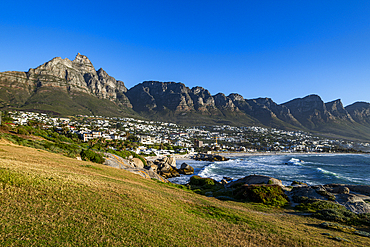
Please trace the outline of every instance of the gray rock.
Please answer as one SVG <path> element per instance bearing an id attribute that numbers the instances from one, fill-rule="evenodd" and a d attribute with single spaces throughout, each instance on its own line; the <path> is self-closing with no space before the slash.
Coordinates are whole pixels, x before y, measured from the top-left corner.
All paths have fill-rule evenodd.
<path id="1" fill-rule="evenodd" d="M 346 185 L 346 188 L 347 186 L 349 190 L 363 194 L 368 195 L 370 195 L 370 185 Z"/>
<path id="2" fill-rule="evenodd" d="M 144 163 L 138 158 L 133 158 L 132 161 L 135 167 L 138 168 L 144 168 Z"/>
<path id="3" fill-rule="evenodd" d="M 349 188 L 343 185 L 337 184 L 329 184 L 324 186 L 327 191 L 332 193 L 339 194 L 349 194 L 350 192 Z"/>
<path id="4" fill-rule="evenodd" d="M 340 194 L 336 196 L 336 201 L 340 204 L 344 206 L 349 210 L 357 214 L 370 213 L 370 205 L 364 201 L 361 197 L 351 194 Z"/>
<path id="5" fill-rule="evenodd" d="M 193 174 L 194 172 L 194 168 L 189 165 L 185 163 L 182 163 L 180 169 L 177 169 L 177 170 L 180 174 L 189 175 Z"/>
<path id="6" fill-rule="evenodd" d="M 138 174 L 139 175 L 145 178 L 153 178 L 163 182 L 168 182 L 168 180 L 164 178 L 155 172 L 151 170 L 144 169 L 140 167 L 136 167 L 134 166 L 134 162 L 124 159 L 122 157 L 108 153 L 105 153 L 105 165 L 110 166 L 116 168 L 123 169 L 132 173 Z"/>
<path id="7" fill-rule="evenodd" d="M 260 175 L 251 175 L 243 178 L 229 183 L 227 186 L 230 187 L 237 184 L 241 183 L 242 184 L 274 184 L 283 187 L 282 181 L 268 176 Z"/>
<path id="8" fill-rule="evenodd" d="M 297 203 L 303 202 L 304 201 L 308 199 L 314 199 L 325 200 L 327 199 L 323 196 L 317 193 L 316 189 L 310 186 L 303 186 L 301 187 L 295 187 L 289 192 L 287 192 L 288 197 L 293 201 Z"/>
<path id="9" fill-rule="evenodd" d="M 166 178 L 168 178 L 180 176 L 180 175 L 177 169 L 176 168 L 176 162 L 175 158 L 169 157 L 164 157 L 151 162 L 155 165 L 154 166 L 152 164 L 151 166 L 153 169 L 154 172 L 156 170 L 158 174 L 165 177 Z M 153 167 L 157 165 L 157 169 L 156 169 Z"/>
<path id="10" fill-rule="evenodd" d="M 168 157 L 167 160 L 167 162 L 171 167 L 176 169 L 176 161 L 175 157 Z"/>

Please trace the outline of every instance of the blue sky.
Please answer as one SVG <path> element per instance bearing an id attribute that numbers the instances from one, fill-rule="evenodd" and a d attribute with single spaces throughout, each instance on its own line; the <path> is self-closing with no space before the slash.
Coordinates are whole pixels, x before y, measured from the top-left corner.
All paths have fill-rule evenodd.
<path id="1" fill-rule="evenodd" d="M 343 1 L 339 0 L 327 1 L 293 1 L 237 1 L 200 0 L 174 1 L 109 1 L 39 1 L 33 1 L 3 1 L 0 10 L 0 71 L 26 71 L 56 57 L 73 59 L 78 52 L 89 57 L 97 70 L 101 67 L 118 80 L 122 80 L 128 88 L 146 80 L 183 82 L 187 87 L 202 86 L 214 94 L 221 92 L 225 94 L 238 93 L 246 98 L 269 97 L 279 104 L 298 97 L 303 97 L 309 94 L 319 94 L 325 102 L 340 98 L 345 106 L 357 101 L 370 102 L 370 1 Z"/>

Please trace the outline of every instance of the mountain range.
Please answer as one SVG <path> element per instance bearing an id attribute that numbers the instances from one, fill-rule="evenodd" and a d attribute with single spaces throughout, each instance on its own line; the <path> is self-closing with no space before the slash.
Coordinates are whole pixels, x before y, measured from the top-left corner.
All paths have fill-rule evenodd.
<path id="1" fill-rule="evenodd" d="M 0 73 L 0 109 L 38 111 L 60 116 L 77 115 L 124 116 L 140 117 L 148 119 L 175 122 L 186 125 L 226 124 L 243 126 L 254 125 L 291 130 L 300 130 L 312 132 L 330 137 L 358 140 L 370 140 L 370 104 L 366 102 L 357 102 L 348 106 L 344 107 L 340 99 L 326 103 L 317 95 L 309 95 L 303 98 L 297 98 L 279 105 L 269 98 L 244 99 L 242 95 L 235 93 L 226 96 L 222 92 L 212 96 L 207 89 L 200 87 L 187 88 L 183 83 L 169 82 L 147 81 L 138 84 L 128 90 L 122 82 L 110 76 L 102 69 L 96 70 L 90 60 L 84 55 L 78 54 L 73 61 L 57 57 L 27 72 L 8 71 Z"/>

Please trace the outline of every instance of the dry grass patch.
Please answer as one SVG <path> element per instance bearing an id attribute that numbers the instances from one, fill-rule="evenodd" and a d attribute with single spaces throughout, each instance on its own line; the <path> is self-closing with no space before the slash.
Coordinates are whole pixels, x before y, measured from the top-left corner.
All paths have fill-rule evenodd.
<path id="1" fill-rule="evenodd" d="M 40 246 L 44 245 L 57 246 L 98 246 L 102 245 L 113 246 L 345 246 L 350 244 L 330 239 L 321 233 L 327 232 L 353 241 L 351 245 L 366 246 L 369 239 L 345 233 L 318 228 L 319 220 L 286 214 L 286 210 L 276 209 L 250 204 L 235 202 L 227 202 L 205 197 L 179 188 L 143 178 L 125 171 L 83 161 L 79 161 L 56 154 L 25 147 L 17 146 L 0 140 L 0 245 L 5 246 Z M 259 206 L 263 212 L 258 212 Z"/>

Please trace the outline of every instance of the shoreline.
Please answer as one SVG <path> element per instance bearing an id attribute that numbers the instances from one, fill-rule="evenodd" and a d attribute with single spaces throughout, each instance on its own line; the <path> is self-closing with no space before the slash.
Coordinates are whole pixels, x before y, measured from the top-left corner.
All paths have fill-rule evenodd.
<path id="1" fill-rule="evenodd" d="M 338 153 L 308 152 L 255 152 L 213 152 L 212 154 L 216 155 L 220 155 L 225 157 L 227 158 L 231 158 L 259 156 L 265 156 L 284 155 L 342 155 L 359 154 L 363 155 L 364 154 L 366 155 L 366 153 Z M 195 153 L 190 154 L 175 154 L 170 156 L 173 157 L 177 160 L 182 161 L 188 161 L 192 160 L 194 161 L 196 160 L 191 157 L 195 155 L 193 154 Z M 150 156 L 144 157 L 146 160 L 151 161 L 165 157 L 167 156 L 163 155 L 161 156 Z"/>
<path id="2" fill-rule="evenodd" d="M 340 155 L 359 154 L 367 154 L 365 153 L 339 153 L 315 152 L 256 152 L 252 153 L 248 152 L 216 152 L 212 154 L 215 154 L 223 156 L 227 158 L 237 157 L 254 156 L 264 156 L 283 155 Z"/>

